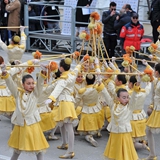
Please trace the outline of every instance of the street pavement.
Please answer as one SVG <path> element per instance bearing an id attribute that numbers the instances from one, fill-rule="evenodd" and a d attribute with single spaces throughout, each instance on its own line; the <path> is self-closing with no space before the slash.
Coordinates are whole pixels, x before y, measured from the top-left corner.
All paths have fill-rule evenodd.
<path id="1" fill-rule="evenodd" d="M 72 159 L 79 160 L 104 160 L 103 154 L 109 135 L 107 131 L 102 131 L 102 137 L 100 138 L 95 138 L 98 142 L 98 147 L 94 147 L 89 144 L 89 143 L 85 141 L 84 136 L 75 136 L 75 157 Z M 10 160 L 10 158 L 12 154 L 12 149 L 8 148 L 7 142 L 9 138 L 12 126 L 9 119 L 1 115 L 0 118 L 0 160 Z M 56 146 L 61 145 L 62 140 L 61 139 L 60 134 L 56 134 L 56 136 L 60 137 L 59 140 L 48 141 L 50 146 L 47 150 L 44 156 L 44 160 L 60 160 L 58 157 L 66 152 L 63 150 L 58 150 Z M 35 160 L 36 158 L 35 154 L 22 153 L 19 158 L 19 160 Z M 156 151 L 158 158 L 158 160 L 160 160 L 160 135 L 155 135 Z M 144 149 L 142 149 L 137 151 L 139 158 L 144 158 L 148 156 L 149 152 Z M 23 62 L 33 58 L 31 54 L 32 53 L 27 52 L 23 55 L 22 62 Z M 146 97 L 145 106 L 145 110 L 150 103 L 150 99 L 151 95 L 150 95 Z M 7 62 L 7 56 L 5 52 L 1 50 L 0 51 L 0 56 L 4 56 L 5 62 Z M 140 70 L 144 69 L 144 66 L 139 66 Z"/>

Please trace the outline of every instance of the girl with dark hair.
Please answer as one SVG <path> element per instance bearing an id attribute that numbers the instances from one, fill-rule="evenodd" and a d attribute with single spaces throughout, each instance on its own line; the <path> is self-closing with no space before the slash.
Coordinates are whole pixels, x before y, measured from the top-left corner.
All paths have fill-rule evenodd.
<path id="1" fill-rule="evenodd" d="M 102 95 L 105 97 L 107 103 L 111 110 L 111 120 L 107 128 L 110 133 L 109 139 L 106 146 L 104 153 L 104 156 L 108 158 L 108 159 L 121 160 L 138 160 L 138 156 L 134 147 L 131 135 L 132 130 L 130 122 L 132 114 L 132 112 L 140 106 L 134 105 L 138 98 L 139 84 L 138 82 L 138 84 L 134 86 L 133 91 L 131 98 L 129 98 L 129 94 L 127 90 L 123 88 L 120 88 L 117 92 L 117 98 L 118 102 L 116 103 L 115 103 L 113 98 L 111 98 L 107 90 L 105 91 L 107 92 Z"/>
<path id="2" fill-rule="evenodd" d="M 13 148 L 14 150 L 11 160 L 17 160 L 19 156 L 22 151 L 35 153 L 37 157 L 37 160 L 43 160 L 43 150 L 46 150 L 49 146 L 45 138 L 41 129 L 40 124 L 39 126 L 40 117 L 37 106 L 37 102 L 38 98 L 39 97 L 42 90 L 43 84 L 46 77 L 46 67 L 42 66 L 42 70 L 37 82 L 36 87 L 35 85 L 33 77 L 30 75 L 25 75 L 22 79 L 23 89 L 18 89 L 16 84 L 14 82 L 9 74 L 7 73 L 5 65 L 1 65 L 2 75 L 2 77 L 5 81 L 13 96 L 15 97 L 16 101 L 16 109 L 12 116 L 11 121 L 14 126 L 12 133 L 10 136 L 8 143 L 9 147 Z"/>
<path id="3" fill-rule="evenodd" d="M 57 81 L 57 84 L 55 88 L 49 97 L 49 98 L 46 102 L 47 104 L 53 102 L 51 101 L 55 102 L 55 106 L 58 106 L 57 111 L 56 117 L 54 119 L 58 124 L 60 127 L 61 134 L 62 138 L 62 145 L 57 147 L 59 149 L 64 149 L 68 151 L 63 155 L 59 157 L 63 159 L 72 158 L 75 156 L 74 149 L 74 134 L 73 127 L 77 125 L 78 124 L 78 120 L 75 109 L 74 104 L 75 101 L 73 96 L 74 88 L 74 84 L 79 71 L 81 67 L 79 64 L 72 73 L 70 70 L 71 62 L 72 62 L 70 58 L 64 58 L 66 59 L 62 59 L 59 64 L 59 69 L 62 73 L 60 77 Z"/>

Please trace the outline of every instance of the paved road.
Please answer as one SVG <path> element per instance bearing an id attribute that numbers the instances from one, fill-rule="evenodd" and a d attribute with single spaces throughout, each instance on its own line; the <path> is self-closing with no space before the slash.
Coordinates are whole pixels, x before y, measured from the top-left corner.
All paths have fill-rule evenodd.
<path id="1" fill-rule="evenodd" d="M 103 131 L 102 134 L 103 135 L 102 138 L 97 138 L 98 144 L 99 144 L 98 147 L 93 147 L 88 143 L 85 141 L 83 136 L 76 136 L 75 139 L 75 155 L 74 159 L 81 160 L 104 160 L 103 153 L 104 150 L 108 139 L 108 135 L 107 131 Z M 11 125 L 10 120 L 3 116 L 0 116 L 1 121 L 0 122 L 0 160 L 9 160 L 12 154 L 12 150 L 7 146 L 7 142 L 9 138 L 11 130 Z M 56 147 L 61 144 L 61 138 L 59 140 L 51 141 L 49 141 L 50 146 L 48 150 L 46 152 L 44 159 L 47 160 L 61 160 L 58 158 L 61 154 L 62 156 L 65 152 L 66 151 L 56 149 L 58 148 Z M 22 153 L 19 158 L 21 160 L 35 160 L 36 158 L 34 155 L 25 153 Z M 155 135 L 156 146 L 156 150 L 158 157 L 159 160 L 160 160 L 160 135 Z M 137 151 L 140 158 L 144 158 L 148 156 L 148 151 L 146 150 L 139 150 Z M 25 61 L 29 59 L 32 59 L 31 53 L 25 53 L 23 57 L 22 61 Z M 6 55 L 1 49 L 0 51 L 0 56 L 3 56 L 6 61 Z M 145 108 L 150 102 L 149 97 L 146 97 Z M 139 68 L 140 70 L 144 68 L 145 67 L 141 66 Z M 59 136 L 60 137 L 59 133 L 57 136 Z"/>

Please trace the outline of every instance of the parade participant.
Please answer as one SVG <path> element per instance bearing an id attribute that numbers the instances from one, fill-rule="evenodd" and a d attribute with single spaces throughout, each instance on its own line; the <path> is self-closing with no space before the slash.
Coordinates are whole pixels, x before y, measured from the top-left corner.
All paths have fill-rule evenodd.
<path id="1" fill-rule="evenodd" d="M 110 134 L 109 141 L 108 139 L 107 145 L 104 152 L 104 156 L 108 158 L 108 159 L 119 160 L 138 160 L 138 157 L 134 147 L 131 135 L 132 130 L 131 127 L 130 121 L 133 110 L 138 109 L 138 106 L 135 106 L 134 103 L 137 100 L 138 96 L 136 92 L 139 90 L 139 83 L 137 83 L 137 84 L 134 88 L 134 92 L 133 92 L 131 97 L 129 100 L 129 95 L 126 89 L 120 88 L 117 92 L 117 97 L 118 103 L 114 103 L 114 99 L 112 99 L 107 91 L 104 94 L 107 103 L 111 110 L 111 121 L 108 126 L 107 129 L 109 130 Z"/>
<path id="2" fill-rule="evenodd" d="M 8 47 L 0 38 L 0 45 L 2 48 L 7 54 L 8 58 L 8 62 L 11 63 L 15 60 L 20 60 L 21 62 L 21 60 L 26 48 L 26 36 L 24 32 L 24 28 L 26 27 L 20 26 L 21 36 L 21 38 L 18 36 L 17 35 L 13 36 L 11 40 L 12 40 L 10 45 Z"/>
<path id="3" fill-rule="evenodd" d="M 76 105 L 77 107 L 82 100 L 82 108 L 80 121 L 77 129 L 80 134 L 85 135 L 85 139 L 89 142 L 94 146 L 97 147 L 98 143 L 97 142 L 93 137 L 93 135 L 96 135 L 101 129 L 104 123 L 104 118 L 102 110 L 102 107 L 99 101 L 99 94 L 104 87 L 104 85 L 95 85 L 94 83 L 96 78 L 95 75 L 89 74 L 86 77 L 86 83 L 87 83 L 86 87 L 80 89 L 79 92 L 79 93 L 76 97 Z M 89 96 L 86 95 L 91 95 Z"/>
<path id="4" fill-rule="evenodd" d="M 50 98 L 46 100 L 46 103 L 51 103 L 52 101 L 56 103 L 55 104 L 56 106 L 58 102 L 58 107 L 56 116 L 54 119 L 58 124 L 60 127 L 61 134 L 62 138 L 62 145 L 57 147 L 59 149 L 67 149 L 67 152 L 63 155 L 59 157 L 63 159 L 72 158 L 75 156 L 74 149 L 74 134 L 73 127 L 77 125 L 78 124 L 78 120 L 75 109 L 74 105 L 74 101 L 75 101 L 73 96 L 74 88 L 74 84 L 79 71 L 81 67 L 81 65 L 77 65 L 77 66 L 73 72 L 70 71 L 71 62 L 72 62 L 70 58 L 64 58 L 66 59 L 62 59 L 59 64 L 59 69 L 62 73 L 60 77 L 57 81 L 57 84 L 55 88 L 49 97 Z M 65 136 L 68 136 L 68 146 L 67 143 L 67 137 Z"/>
<path id="5" fill-rule="evenodd" d="M 0 106 L 0 114 L 2 114 L 9 118 L 11 118 L 11 116 L 14 111 L 16 106 L 15 107 L 16 103 L 15 105 L 15 100 L 6 84 L 6 83 L 2 77 L 0 79 L 0 103 L 1 101 Z M 20 67 L 24 65 L 26 66 L 27 65 L 33 65 L 36 60 L 30 60 L 26 62 L 19 65 L 19 67 L 12 68 L 8 67 L 7 66 L 7 71 L 12 77 L 12 78 L 14 77 L 25 69 L 25 67 Z M 4 62 L 3 56 L 2 58 L 0 55 L 0 64 L 3 64 Z M 15 81 L 19 84 L 21 82 L 17 81 Z M 1 72 L 0 74 L 2 74 Z M 19 85 L 18 87 L 20 87 Z"/>
<path id="6" fill-rule="evenodd" d="M 160 133 L 160 103 L 159 104 L 160 97 L 160 93 L 159 95 L 160 89 L 160 63 L 156 64 L 155 67 L 154 75 L 156 78 L 153 82 L 154 86 L 153 97 L 153 110 L 147 121 L 146 125 L 147 125 L 146 133 L 148 141 L 148 145 L 150 149 L 150 153 L 148 157 L 142 160 L 158 160 L 158 156 L 157 158 L 155 148 L 155 143 L 153 134 L 157 134 Z"/>
<path id="7" fill-rule="evenodd" d="M 1 65 L 2 74 L 2 78 L 6 81 L 6 83 L 12 94 L 16 99 L 16 109 L 11 119 L 12 123 L 15 125 L 8 142 L 9 147 L 13 148 L 14 150 L 11 160 L 17 160 L 19 156 L 22 151 L 35 153 L 37 157 L 37 160 L 42 160 L 43 158 L 43 153 L 42 155 L 43 150 L 47 149 L 49 146 L 44 136 L 40 126 L 39 124 L 40 118 L 39 113 L 37 107 L 37 100 L 42 90 L 43 84 L 46 77 L 46 67 L 43 65 L 41 65 L 42 70 L 35 87 L 34 82 L 32 75 L 26 75 L 22 78 L 23 88 L 24 89 L 18 89 L 16 85 L 9 74 L 8 75 L 5 64 Z"/>
<path id="8" fill-rule="evenodd" d="M 138 97 L 137 101 L 135 101 L 137 107 L 138 105 L 138 110 L 134 110 L 132 114 L 131 122 L 132 130 L 131 134 L 133 139 L 134 145 L 136 149 L 143 149 L 143 148 L 148 150 L 149 151 L 150 151 L 149 147 L 145 144 L 145 140 L 146 132 L 145 134 L 146 126 L 146 114 L 143 108 L 144 107 L 144 103 L 146 96 L 150 93 L 151 89 L 151 84 L 149 81 L 148 83 L 145 88 L 146 89 L 140 89 L 138 92 Z M 129 80 L 128 86 L 130 90 L 128 91 L 130 95 L 134 92 L 133 91 L 134 86 L 137 82 L 137 80 L 135 76 L 131 76 Z M 144 143 L 139 143 L 139 141 L 141 141 Z"/>

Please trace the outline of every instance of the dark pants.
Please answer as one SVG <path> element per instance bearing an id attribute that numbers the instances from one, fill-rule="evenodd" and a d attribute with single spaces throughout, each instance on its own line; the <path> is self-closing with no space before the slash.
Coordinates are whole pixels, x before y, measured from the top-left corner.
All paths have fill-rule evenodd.
<path id="1" fill-rule="evenodd" d="M 103 40 L 107 51 L 110 58 L 112 58 L 114 55 L 114 51 L 117 44 L 117 35 L 114 35 L 104 34 L 104 36 Z M 106 58 L 107 58 L 105 54 L 104 56 Z"/>
<path id="2" fill-rule="evenodd" d="M 159 27 L 160 23 L 160 21 L 157 22 L 157 21 L 152 22 L 151 20 L 152 30 L 152 31 L 154 43 L 156 43 L 158 39 L 159 33 L 158 31 L 157 33 L 157 28 Z"/>
<path id="3" fill-rule="evenodd" d="M 8 46 L 9 44 L 9 34 L 7 29 L 2 29 L 1 32 L 1 38 L 4 43 L 6 42 Z"/>

